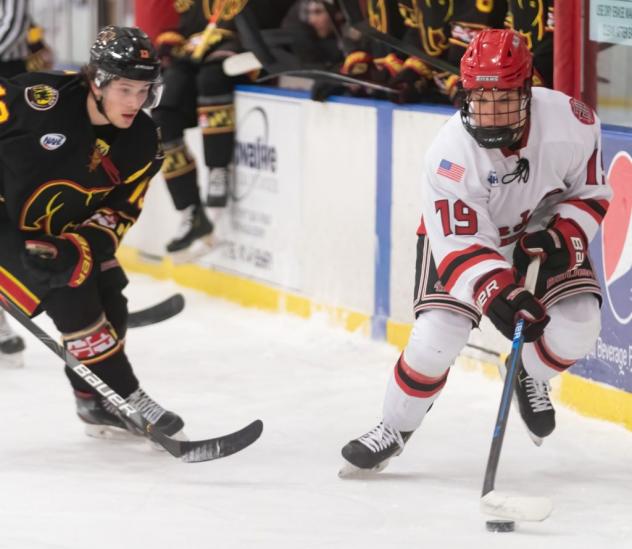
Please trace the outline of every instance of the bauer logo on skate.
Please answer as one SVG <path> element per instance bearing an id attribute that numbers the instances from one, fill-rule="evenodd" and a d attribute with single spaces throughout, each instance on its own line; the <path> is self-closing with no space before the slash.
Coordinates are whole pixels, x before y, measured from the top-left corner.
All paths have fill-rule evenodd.
<path id="1" fill-rule="evenodd" d="M 607 298 L 612 314 L 619 323 L 628 324 L 632 319 L 632 184 L 632 159 L 627 152 L 619 152 L 613 159 L 608 172 L 608 180 L 613 190 L 613 197 L 602 225 L 603 273 Z"/>

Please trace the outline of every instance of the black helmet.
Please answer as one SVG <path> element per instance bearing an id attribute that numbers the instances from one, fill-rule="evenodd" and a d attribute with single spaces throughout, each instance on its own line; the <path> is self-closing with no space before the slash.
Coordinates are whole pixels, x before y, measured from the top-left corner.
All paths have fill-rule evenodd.
<path id="1" fill-rule="evenodd" d="M 134 80 L 151 81 L 157 80 L 160 74 L 160 62 L 148 36 L 140 29 L 133 27 L 121 27 L 109 25 L 105 27 L 98 33 L 97 37 L 90 50 L 90 65 L 113 75 Z"/>
<path id="2" fill-rule="evenodd" d="M 113 79 L 120 78 L 151 82 L 153 86 L 145 106 L 147 108 L 155 106 L 159 101 L 162 88 L 161 71 L 160 62 L 148 36 L 141 29 L 134 27 L 122 27 L 110 25 L 100 30 L 90 50 L 90 59 L 89 63 L 90 73 L 97 87 L 102 88 Z"/>

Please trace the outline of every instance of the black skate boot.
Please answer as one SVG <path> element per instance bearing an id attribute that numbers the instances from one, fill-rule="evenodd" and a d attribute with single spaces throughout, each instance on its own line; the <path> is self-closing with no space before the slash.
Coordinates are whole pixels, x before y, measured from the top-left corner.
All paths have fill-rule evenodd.
<path id="1" fill-rule="evenodd" d="M 23 354 L 22 352 L 25 348 L 24 340 L 14 332 L 9 324 L 3 311 L 0 310 L 0 366 L 11 368 L 19 368 L 23 367 Z"/>
<path id="2" fill-rule="evenodd" d="M 548 382 L 541 382 L 531 378 L 520 362 L 518 376 L 515 388 L 515 394 L 517 398 L 519 406 L 520 414 L 528 429 L 532 434 L 541 439 L 551 434 L 555 428 L 555 411 L 550 400 L 549 394 L 550 386 Z"/>
<path id="3" fill-rule="evenodd" d="M 127 439 L 144 436 L 141 430 L 123 416 L 110 401 L 98 395 L 75 391 L 77 413 L 80 419 L 84 422 L 86 427 L 85 431 L 87 435 L 97 438 L 120 439 Z M 165 434 L 177 438 L 183 438 L 181 431 L 184 426 L 184 422 L 177 414 L 165 410 L 139 387 L 126 400 L 133 406 L 151 423 L 159 430 Z"/>
<path id="4" fill-rule="evenodd" d="M 209 168 L 207 193 L 206 198 L 206 207 L 224 207 L 227 205 L 229 189 L 233 175 L 233 169 L 232 165 L 224 167 Z"/>
<path id="5" fill-rule="evenodd" d="M 162 433 L 171 437 L 176 437 L 184 427 L 184 423 L 181 417 L 173 412 L 166 410 L 150 397 L 140 387 L 127 397 L 127 401 L 133 406 L 151 423 Z"/>
<path id="6" fill-rule="evenodd" d="M 401 454 L 407 441 L 412 436 L 412 431 L 406 432 L 401 432 L 381 422 L 377 426 L 364 435 L 347 443 L 342 449 L 342 455 L 347 462 L 339 472 L 339 477 L 346 477 L 362 471 L 378 472 L 383 470 L 388 465 L 390 458 Z"/>
<path id="7" fill-rule="evenodd" d="M 214 227 L 213 223 L 208 219 L 202 206 L 198 204 L 190 206 L 181 211 L 181 220 L 176 237 L 168 243 L 166 248 L 168 253 L 184 255 L 185 253 L 195 255 L 194 247 L 204 249 L 199 253 L 204 253 L 209 250 L 212 245 L 212 238 Z"/>
<path id="8" fill-rule="evenodd" d="M 521 417 L 533 442 L 538 446 L 542 445 L 543 438 L 551 434 L 555 428 L 555 411 L 549 397 L 550 386 L 548 382 L 540 382 L 531 377 L 524 368 L 521 359 L 518 364 L 518 373 L 514 393 L 514 403 L 516 403 Z M 507 362 L 504 368 L 498 367 L 504 381 L 507 366 Z"/>
<path id="9" fill-rule="evenodd" d="M 76 407 L 76 411 L 78 416 L 85 425 L 85 432 L 88 436 L 99 438 L 121 440 L 142 436 L 142 433 L 132 423 L 124 421 L 122 417 L 113 404 L 103 397 L 90 393 L 86 393 L 75 391 Z"/>

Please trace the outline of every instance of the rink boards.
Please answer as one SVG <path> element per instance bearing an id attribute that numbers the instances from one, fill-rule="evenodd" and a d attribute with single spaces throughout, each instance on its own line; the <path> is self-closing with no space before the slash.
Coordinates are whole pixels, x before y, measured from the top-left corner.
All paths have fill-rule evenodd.
<path id="1" fill-rule="evenodd" d="M 325 314 L 348 329 L 359 330 L 402 347 L 406 343 L 411 323 L 416 234 L 421 208 L 420 176 L 425 151 L 452 110 L 438 107 L 403 107 L 384 102 L 337 97 L 325 103 L 310 102 L 304 93 L 245 86 L 238 91 L 236 104 L 237 136 L 236 152 L 237 182 L 229 208 L 219 212 L 208 210 L 217 223 L 218 247 L 195 264 L 177 265 L 161 258 L 166 242 L 174 235 L 178 221 L 161 178 L 155 180 L 147 196 L 144 214 L 126 238 L 121 257 L 129 269 L 175 279 L 178 283 L 249 306 L 301 315 Z M 632 426 L 632 132 L 608 130 L 604 132 L 604 163 L 616 193 L 602 232 L 591 245 L 595 265 L 604 289 L 602 332 L 593 352 L 562 377 L 556 397 L 586 414 Z M 481 331 L 473 330 L 471 342 L 502 354 L 507 351 L 508 345 L 486 321 Z M 197 158 L 201 155 L 200 133 L 193 129 L 186 137 Z M 494 357 L 469 350 L 478 361 Z M 198 169 L 198 177 L 204 190 L 204 170 Z"/>

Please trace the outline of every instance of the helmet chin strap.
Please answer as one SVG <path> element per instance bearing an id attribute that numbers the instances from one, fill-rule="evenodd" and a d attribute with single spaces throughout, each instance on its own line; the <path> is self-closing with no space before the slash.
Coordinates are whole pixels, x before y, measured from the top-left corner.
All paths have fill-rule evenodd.
<path id="1" fill-rule="evenodd" d="M 98 112 L 101 114 L 107 119 L 110 124 L 113 124 L 112 120 L 110 119 L 105 110 L 105 108 L 103 104 L 103 95 L 99 98 L 95 95 L 91 88 L 90 92 L 96 104 Z"/>

